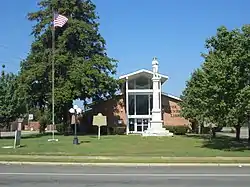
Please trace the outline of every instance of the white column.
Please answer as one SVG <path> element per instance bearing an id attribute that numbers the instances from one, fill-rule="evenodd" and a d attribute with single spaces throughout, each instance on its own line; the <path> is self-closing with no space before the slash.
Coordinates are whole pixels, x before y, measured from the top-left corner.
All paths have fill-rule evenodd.
<path id="1" fill-rule="evenodd" d="M 136 95 L 137 94 L 133 93 L 134 101 L 134 114 L 132 115 L 136 115 L 137 114 L 136 107 Z"/>
<path id="2" fill-rule="evenodd" d="M 129 111 L 129 105 L 128 98 L 129 100 L 128 95 L 128 77 L 126 77 L 126 83 L 125 87 L 126 87 L 125 91 L 126 99 L 125 97 L 126 101 L 126 126 L 127 124 L 126 129 L 126 133 L 128 136 L 129 132 L 129 117 L 128 119 Z"/>
<path id="3" fill-rule="evenodd" d="M 151 114 L 151 110 L 149 109 L 151 109 L 150 98 L 150 92 L 148 95 L 148 113 L 149 117 Z M 150 116 L 148 119 L 148 128 L 150 128 Z"/>
<path id="4" fill-rule="evenodd" d="M 171 133 L 164 128 L 163 129 L 163 124 L 161 112 L 161 86 L 160 81 L 161 83 L 161 78 L 158 73 L 158 62 L 156 58 L 154 58 L 152 62 L 153 72 L 153 76 L 152 80 L 153 84 L 153 100 L 152 115 L 152 119 L 150 123 L 150 128 L 142 134 L 144 135 L 142 136 L 173 136 L 173 133 Z"/>
<path id="5" fill-rule="evenodd" d="M 150 103 L 150 94 L 148 94 L 148 114 L 149 116 L 151 111 L 150 108 L 151 108 Z"/>
<path id="6" fill-rule="evenodd" d="M 161 113 L 161 117 L 162 115 L 162 93 L 161 80 L 159 83 L 159 91 L 160 89 L 159 94 L 159 98 L 160 96 L 159 102 Z"/>
<path id="7" fill-rule="evenodd" d="M 153 110 L 158 110 L 159 108 L 159 91 L 158 87 L 159 89 L 159 85 L 158 83 L 159 79 L 158 77 L 154 77 L 152 81 L 153 81 Z"/>
<path id="8" fill-rule="evenodd" d="M 158 122 L 158 124 L 154 123 L 155 127 L 156 128 L 160 128 L 162 125 L 159 123 L 162 121 L 161 117 L 160 96 L 159 82 L 160 78 L 158 77 L 153 77 L 152 82 L 153 80 L 153 100 L 152 117 L 152 121 L 154 122 Z M 153 129 L 153 126 L 152 127 Z"/>
<path id="9" fill-rule="evenodd" d="M 159 85 L 161 78 L 158 73 L 158 62 L 155 57 L 152 62 L 153 72 L 153 79 L 152 77 L 153 85 L 153 100 L 152 117 L 152 128 L 153 128 L 157 129 L 162 128 L 161 110 L 160 101 L 160 87 Z"/>

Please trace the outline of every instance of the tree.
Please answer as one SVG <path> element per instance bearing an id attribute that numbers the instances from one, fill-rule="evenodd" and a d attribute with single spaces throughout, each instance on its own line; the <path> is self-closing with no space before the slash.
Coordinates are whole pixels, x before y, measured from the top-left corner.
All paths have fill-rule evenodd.
<path id="1" fill-rule="evenodd" d="M 39 11 L 28 14 L 28 19 L 37 22 L 33 28 L 32 33 L 35 39 L 31 46 L 31 50 L 26 60 L 21 63 L 21 67 L 20 76 L 23 84 L 28 85 L 27 93 L 28 93 L 31 106 L 38 106 L 42 111 L 46 107 L 51 108 L 51 57 L 51 51 L 52 41 L 51 32 L 52 8 L 69 19 L 67 23 L 61 28 L 56 28 L 55 33 L 55 106 L 57 122 L 63 118 L 66 123 L 68 116 L 68 110 L 71 106 L 73 100 L 80 99 L 84 101 L 88 99 L 98 100 L 113 96 L 118 88 L 118 82 L 114 77 L 116 71 L 117 61 L 107 56 L 106 49 L 106 42 L 99 32 L 98 17 L 95 12 L 95 5 L 89 0 L 43 0 L 39 2 L 40 9 Z"/>
<path id="2" fill-rule="evenodd" d="M 224 121 L 229 125 L 234 125 L 236 129 L 236 139 L 239 140 L 240 136 L 240 128 L 248 121 L 249 111 L 247 106 L 245 102 L 241 99 L 242 95 L 246 94 L 247 88 L 249 86 L 250 70 L 249 48 L 250 46 L 249 33 L 250 25 L 245 25 L 240 29 L 236 29 L 229 31 L 224 27 L 219 28 L 216 36 L 211 38 L 207 42 L 207 46 L 211 54 L 217 57 L 215 60 L 220 62 L 221 66 L 219 72 L 221 76 L 221 79 L 217 79 L 218 83 L 216 84 L 219 89 L 221 93 L 217 96 L 217 100 L 223 101 L 224 105 L 223 109 L 218 110 L 218 114 L 223 114 Z M 223 81 L 219 81 L 222 79 Z"/>
<path id="3" fill-rule="evenodd" d="M 220 115 L 213 115 L 216 111 L 216 101 L 213 97 L 214 91 L 217 89 L 213 87 L 213 80 L 210 80 L 210 75 L 213 75 L 212 74 L 208 72 L 204 65 L 202 68 L 197 68 L 191 76 L 191 80 L 187 81 L 187 86 L 183 93 L 181 97 L 183 101 L 181 103 L 182 110 L 181 111 L 181 115 L 186 118 L 189 119 L 199 125 L 200 132 L 203 127 L 208 128 L 210 129 L 211 133 L 212 136 L 215 137 L 216 128 L 220 125 L 218 122 L 220 119 Z M 213 104 L 213 109 L 208 105 L 210 105 Z"/>
<path id="4" fill-rule="evenodd" d="M 186 88 L 183 92 L 181 96 L 182 101 L 180 104 L 182 109 L 181 111 L 181 115 L 186 118 L 191 120 L 195 123 L 198 124 L 202 124 L 204 120 L 205 115 L 204 112 L 206 107 L 205 98 L 204 99 L 202 90 L 205 90 L 204 85 L 205 81 L 204 72 L 200 69 L 198 68 L 192 73 L 191 78 L 186 84 Z"/>
<path id="5" fill-rule="evenodd" d="M 235 126 L 236 130 L 236 139 L 239 140 L 240 136 L 240 128 L 248 121 L 250 114 L 248 97 L 249 95 L 250 72 L 249 49 L 250 45 L 249 32 L 250 27 L 246 25 L 239 29 L 229 31 L 224 27 L 218 28 L 216 36 L 209 38 L 206 42 L 207 54 L 201 54 L 204 58 L 204 62 L 201 68 L 201 72 L 203 72 L 203 80 L 207 80 L 202 82 L 202 90 L 196 80 L 192 87 L 188 83 L 182 97 L 184 101 L 183 104 L 186 108 L 184 106 L 184 114 L 193 110 L 194 104 L 187 102 L 192 99 L 201 100 L 206 104 L 199 108 L 199 115 L 201 114 L 212 122 L 221 125 Z M 189 90 L 195 90 L 200 93 L 195 95 Z M 193 116 L 197 118 L 198 114 L 194 113 Z M 191 80 L 194 79 L 192 75 Z"/>
<path id="6" fill-rule="evenodd" d="M 19 97 L 18 96 L 17 88 L 18 88 L 17 80 L 17 76 L 12 73 L 6 73 L 4 70 L 5 66 L 3 65 L 2 67 L 3 69 L 0 76 L 0 123 L 5 127 L 9 125 L 9 123 L 14 121 L 23 114 L 24 114 L 24 101 Z"/>

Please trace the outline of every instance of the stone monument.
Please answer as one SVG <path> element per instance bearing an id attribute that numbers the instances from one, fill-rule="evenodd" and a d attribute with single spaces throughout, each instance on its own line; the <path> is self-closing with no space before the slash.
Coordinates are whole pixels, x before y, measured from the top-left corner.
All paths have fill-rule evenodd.
<path id="1" fill-rule="evenodd" d="M 160 98 L 161 90 L 160 88 L 161 84 L 161 77 L 159 76 L 158 69 L 159 63 L 157 60 L 157 58 L 153 58 L 152 64 L 153 74 L 152 83 L 153 81 L 153 100 L 152 115 L 152 119 L 150 122 L 150 126 L 147 130 L 143 132 L 142 136 L 173 136 L 173 133 L 170 132 L 164 128 L 163 127 L 163 123 L 161 111 L 160 101 L 161 97 Z"/>

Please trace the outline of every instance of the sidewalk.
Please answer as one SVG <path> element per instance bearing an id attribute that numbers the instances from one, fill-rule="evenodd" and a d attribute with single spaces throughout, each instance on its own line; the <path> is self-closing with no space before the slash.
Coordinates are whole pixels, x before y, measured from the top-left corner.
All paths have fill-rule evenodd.
<path id="1" fill-rule="evenodd" d="M 136 156 L 80 156 L 69 156 L 37 155 L 0 155 L 0 161 L 15 162 L 56 162 L 79 163 L 183 163 L 217 163 L 215 164 L 222 163 L 232 163 L 236 164 L 241 163 L 250 163 L 250 157 L 160 157 Z"/>

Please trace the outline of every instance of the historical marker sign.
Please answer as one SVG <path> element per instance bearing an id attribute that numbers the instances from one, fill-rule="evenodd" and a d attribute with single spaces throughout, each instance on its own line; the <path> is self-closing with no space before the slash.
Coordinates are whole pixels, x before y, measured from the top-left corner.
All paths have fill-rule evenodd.
<path id="1" fill-rule="evenodd" d="M 93 125 L 98 126 L 98 139 L 100 139 L 100 130 L 101 126 L 107 126 L 107 117 L 102 115 L 100 112 L 99 114 L 93 117 Z"/>

